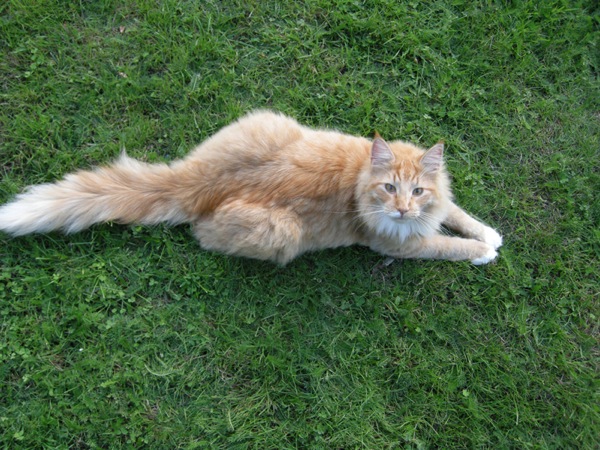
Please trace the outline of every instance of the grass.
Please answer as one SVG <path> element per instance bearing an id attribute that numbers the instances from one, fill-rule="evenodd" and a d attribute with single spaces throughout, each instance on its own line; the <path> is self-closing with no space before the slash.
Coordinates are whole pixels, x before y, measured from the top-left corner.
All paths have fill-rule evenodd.
<path id="1" fill-rule="evenodd" d="M 501 230 L 506 240 L 497 263 L 477 268 L 467 263 L 399 261 L 385 268 L 381 257 L 361 247 L 308 254 L 284 268 L 205 252 L 198 248 L 186 227 L 127 227 L 108 224 L 68 237 L 58 234 L 0 239 L 0 438 L 2 448 L 396 448 L 595 449 L 600 428 L 598 393 L 599 150 L 600 146 L 599 11 L 595 1 L 525 0 L 519 2 L 443 0 L 428 2 L 386 0 L 281 2 L 255 1 L 116 0 L 101 2 L 10 0 L 0 7 L 0 201 L 7 201 L 27 185 L 54 180 L 75 169 L 108 162 L 125 147 L 130 155 L 146 161 L 172 161 L 242 113 L 257 108 L 275 108 L 311 125 L 414 141 L 426 147 L 444 138 L 457 199 L 467 209 Z"/>

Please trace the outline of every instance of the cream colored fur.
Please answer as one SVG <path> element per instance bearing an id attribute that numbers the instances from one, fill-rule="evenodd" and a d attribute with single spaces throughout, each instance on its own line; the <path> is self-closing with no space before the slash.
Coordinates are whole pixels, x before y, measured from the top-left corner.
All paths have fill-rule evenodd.
<path id="1" fill-rule="evenodd" d="M 196 237 L 204 248 L 234 255 L 273 261 L 284 264 L 306 251 L 359 244 L 391 257 L 469 260 L 476 265 L 493 261 L 503 240 L 498 233 L 467 214 L 453 203 L 448 178 L 443 162 L 443 144 L 437 144 L 426 152 L 411 144 L 399 141 L 387 143 L 377 136 L 373 141 L 332 131 L 310 129 L 281 114 L 263 111 L 253 113 L 226 127 L 192 151 L 186 158 L 170 165 L 142 163 L 124 156 L 110 166 L 68 175 L 57 183 L 32 186 L 0 209 L 0 229 L 15 236 L 60 229 L 66 232 L 76 232 L 98 222 L 111 221 L 148 224 L 163 222 L 172 224 L 191 223 Z M 440 233 L 442 224 L 460 233 L 465 237 L 450 237 Z"/>

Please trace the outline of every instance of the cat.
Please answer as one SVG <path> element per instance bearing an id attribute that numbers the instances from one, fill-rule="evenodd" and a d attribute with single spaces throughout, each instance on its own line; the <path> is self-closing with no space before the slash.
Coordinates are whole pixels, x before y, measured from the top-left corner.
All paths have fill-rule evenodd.
<path id="1" fill-rule="evenodd" d="M 284 265 L 305 252 L 358 244 L 390 257 L 459 260 L 467 260 L 476 265 L 489 263 L 496 258 L 502 239 L 499 233 L 470 216 L 453 202 L 448 175 L 443 162 L 444 145 L 440 142 L 426 151 L 403 141 L 387 142 L 377 135 L 373 140 L 332 131 L 311 129 L 282 114 L 269 111 L 256 111 L 227 126 L 193 150 L 187 157 L 169 164 L 146 164 L 123 155 L 111 165 L 70 174 L 56 183 L 31 186 L 9 203 L 0 207 L 0 230 L 15 236 L 61 229 L 68 233 L 76 232 L 99 222 L 191 224 L 195 236 L 203 248 L 232 255 L 271 261 Z M 465 237 L 444 235 L 442 225 L 456 231 Z"/>

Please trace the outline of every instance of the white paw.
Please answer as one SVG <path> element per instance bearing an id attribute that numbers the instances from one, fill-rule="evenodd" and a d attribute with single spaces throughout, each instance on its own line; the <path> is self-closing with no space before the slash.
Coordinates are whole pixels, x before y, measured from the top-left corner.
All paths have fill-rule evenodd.
<path id="1" fill-rule="evenodd" d="M 503 239 L 501 235 L 492 228 L 486 226 L 483 233 L 482 240 L 486 243 L 491 246 L 495 249 L 498 249 L 502 244 Z"/>
<path id="2" fill-rule="evenodd" d="M 471 260 L 471 263 L 475 265 L 481 265 L 486 264 L 492 261 L 496 258 L 498 254 L 495 250 L 494 248 L 490 248 L 484 255 L 478 258 Z"/>

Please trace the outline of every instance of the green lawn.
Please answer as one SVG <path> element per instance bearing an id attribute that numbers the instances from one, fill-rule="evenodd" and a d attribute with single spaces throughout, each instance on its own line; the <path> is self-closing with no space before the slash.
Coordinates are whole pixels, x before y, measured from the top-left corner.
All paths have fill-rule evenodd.
<path id="1" fill-rule="evenodd" d="M 317 0 L 280 2 L 271 0 L 109 0 L 103 1 L 9 0 L 0 6 L 0 202 L 5 202 L 28 185 L 54 180 L 73 170 L 109 162 L 125 148 L 131 156 L 147 161 L 172 161 L 223 126 L 254 108 L 273 108 L 292 115 L 304 123 L 369 136 L 376 130 L 385 138 L 409 140 L 426 147 L 444 139 L 458 203 L 502 232 L 506 240 L 497 262 L 486 266 L 434 261 L 397 261 L 386 267 L 382 256 L 358 247 L 309 254 L 284 267 L 201 251 L 186 227 L 131 227 L 107 224 L 68 237 L 57 233 L 13 239 L 0 234 L 0 448 L 66 448 L 443 449 L 594 449 L 600 434 L 599 384 L 600 122 L 600 12 L 594 0 L 434 0 Z"/>

